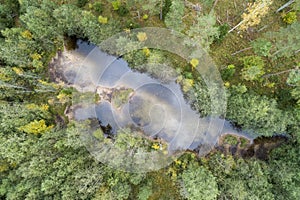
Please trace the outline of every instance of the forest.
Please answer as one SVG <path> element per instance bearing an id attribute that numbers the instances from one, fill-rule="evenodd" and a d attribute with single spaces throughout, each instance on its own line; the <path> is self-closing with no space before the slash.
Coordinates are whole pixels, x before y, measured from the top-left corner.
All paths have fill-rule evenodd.
<path id="1" fill-rule="evenodd" d="M 0 0 L 0 199 L 17 200 L 80 199 L 103 200 L 246 200 L 300 200 L 300 0 L 77 0 Z M 246 131 L 252 139 L 235 134 L 223 134 L 205 155 L 199 155 L 196 150 L 186 149 L 167 164 L 154 170 L 139 171 L 119 169 L 97 159 L 86 144 L 89 138 L 81 139 L 85 132 L 92 129 L 93 144 L 117 149 L 107 157 L 121 165 L 126 160 L 117 152 L 153 152 L 163 157 L 168 154 L 166 141 L 162 138 L 146 138 L 138 128 L 122 127 L 113 134 L 97 120 L 90 118 L 80 122 L 67 114 L 69 109 L 79 101 L 99 102 L 101 98 L 60 81 L 58 75 L 52 71 L 57 68 L 55 61 L 65 52 L 71 52 L 78 48 L 78 41 L 83 41 L 90 45 L 103 45 L 111 36 L 116 38 L 115 49 L 105 45 L 103 51 L 124 60 L 133 71 L 149 75 L 163 81 L 171 80 L 175 73 L 175 81 L 180 87 L 186 101 L 201 118 L 215 116 L 214 109 L 222 110 L 220 117 L 228 122 L 239 131 Z M 144 43 L 152 39 L 149 33 L 140 31 L 147 27 L 156 27 L 186 36 L 184 42 L 189 49 L 199 45 L 202 51 L 193 51 L 186 60 L 174 53 L 184 51 L 179 47 L 171 52 L 161 49 L 148 48 Z M 212 59 L 221 79 L 226 99 L 226 110 L 213 104 L 213 95 L 217 98 L 218 88 L 213 84 L 209 86 L 197 69 L 205 62 L 198 56 L 204 52 Z M 118 108 L 128 100 L 133 91 L 118 87 L 109 97 Z M 171 37 L 159 35 L 156 40 L 168 41 L 177 47 Z M 170 68 L 162 69 L 166 63 Z M 132 163 L 127 167 L 135 169 Z"/>

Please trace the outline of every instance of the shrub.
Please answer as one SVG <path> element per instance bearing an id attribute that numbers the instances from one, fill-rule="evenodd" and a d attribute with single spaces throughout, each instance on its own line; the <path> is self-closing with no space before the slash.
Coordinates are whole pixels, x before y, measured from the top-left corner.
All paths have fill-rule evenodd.
<path id="1" fill-rule="evenodd" d="M 89 0 L 77 0 L 77 6 L 81 8 L 85 6 L 88 1 Z"/>
<path id="2" fill-rule="evenodd" d="M 218 42 L 222 42 L 225 37 L 230 29 L 230 26 L 226 23 L 218 27 L 219 33 L 219 37 L 216 37 L 215 41 Z"/>
<path id="3" fill-rule="evenodd" d="M 255 53 L 260 56 L 268 56 L 270 55 L 270 51 L 272 47 L 272 43 L 265 39 L 260 38 L 258 39 L 257 39 L 252 42 L 251 41 L 251 45 Z"/>
<path id="4" fill-rule="evenodd" d="M 286 14 L 287 13 L 284 13 L 282 15 L 282 19 L 285 23 L 290 24 L 291 24 L 297 21 L 297 16 L 296 12 L 293 11 Z"/>
<path id="5" fill-rule="evenodd" d="M 93 8 L 95 12 L 99 13 L 99 14 L 103 12 L 103 4 L 100 2 L 96 2 L 93 4 Z"/>
<path id="6" fill-rule="evenodd" d="M 115 0 L 117 1 L 114 1 L 111 3 L 113 7 L 113 10 L 117 11 L 117 9 L 118 11 L 121 5 L 121 2 L 119 0 Z"/>
<path id="7" fill-rule="evenodd" d="M 125 6 L 127 5 L 120 5 L 119 9 L 117 11 L 118 15 L 123 16 L 124 16 L 129 13 L 129 11 L 127 7 Z"/>
<path id="8" fill-rule="evenodd" d="M 236 70 L 235 71 L 235 66 L 233 65 L 228 65 L 221 73 L 223 80 L 229 80 L 229 78 L 230 78 L 234 75 Z"/>
<path id="9" fill-rule="evenodd" d="M 260 80 L 261 76 L 265 73 L 263 67 L 264 69 L 264 62 L 261 57 L 257 56 L 247 56 L 243 58 L 242 59 L 243 63 L 242 76 L 245 80 L 249 81 Z"/>

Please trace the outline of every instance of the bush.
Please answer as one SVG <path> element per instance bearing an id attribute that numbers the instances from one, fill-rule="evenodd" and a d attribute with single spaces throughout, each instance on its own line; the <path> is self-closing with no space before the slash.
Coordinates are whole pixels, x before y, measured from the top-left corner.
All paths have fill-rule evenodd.
<path id="1" fill-rule="evenodd" d="M 230 26 L 226 23 L 224 24 L 223 24 L 220 26 L 219 26 L 218 30 L 219 28 L 219 37 L 214 40 L 217 42 L 222 42 L 225 37 L 230 29 Z"/>
<path id="2" fill-rule="evenodd" d="M 118 15 L 123 16 L 124 16 L 129 13 L 129 11 L 127 7 L 125 6 L 127 5 L 121 5 L 117 11 Z"/>
<path id="3" fill-rule="evenodd" d="M 77 6 L 81 8 L 85 6 L 88 1 L 89 0 L 77 0 Z"/>
<path id="4" fill-rule="evenodd" d="M 120 6 L 121 6 L 121 2 L 119 0 L 115 0 L 117 1 L 114 1 L 111 3 L 113 7 L 114 12 L 115 11 L 119 10 Z"/>
<path id="5" fill-rule="evenodd" d="M 296 12 L 293 11 L 286 14 L 287 13 L 284 13 L 282 15 L 282 19 L 285 23 L 290 24 L 291 24 L 297 21 L 297 16 Z"/>
<path id="6" fill-rule="evenodd" d="M 235 66 L 233 65 L 228 65 L 227 68 L 225 68 L 221 73 L 223 81 L 224 80 L 228 80 L 234 75 L 236 70 L 235 71 Z"/>
<path id="7" fill-rule="evenodd" d="M 93 6 L 94 11 L 100 14 L 103 12 L 103 4 L 100 2 L 95 2 Z"/>
<path id="8" fill-rule="evenodd" d="M 247 56 L 241 59 L 243 62 L 242 76 L 245 80 L 249 81 L 260 80 L 261 76 L 266 73 L 263 71 L 264 66 L 264 62 L 261 57 L 257 56 Z"/>
<path id="9" fill-rule="evenodd" d="M 268 56 L 270 55 L 270 51 L 272 47 L 272 43 L 265 39 L 260 38 L 258 39 L 257 39 L 252 42 L 251 41 L 251 45 L 255 53 L 260 56 Z"/>

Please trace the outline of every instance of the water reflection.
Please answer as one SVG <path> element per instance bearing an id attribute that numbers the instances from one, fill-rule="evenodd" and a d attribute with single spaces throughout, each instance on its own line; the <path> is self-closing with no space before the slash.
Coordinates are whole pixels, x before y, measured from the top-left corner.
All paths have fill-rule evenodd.
<path id="1" fill-rule="evenodd" d="M 96 105 L 86 104 L 78 108 L 74 112 L 75 120 L 82 120 L 90 118 L 98 118 L 102 126 L 111 126 L 112 133 L 116 133 L 117 129 L 132 125 L 143 130 L 144 134 L 152 138 L 161 138 L 168 143 L 170 153 L 180 150 L 192 149 L 193 150 L 197 149 L 201 155 L 209 152 L 218 139 L 221 134 L 228 133 L 243 134 L 233 128 L 230 123 L 222 119 L 209 117 L 205 118 L 200 118 L 198 114 L 187 104 L 179 85 L 175 82 L 176 76 L 165 83 L 144 73 L 132 71 L 124 60 L 107 54 L 94 46 L 82 41 L 78 41 L 78 48 L 74 51 L 69 52 L 67 56 L 69 60 L 65 62 L 64 67 L 65 78 L 78 90 L 82 92 L 93 92 L 99 95 L 102 101 Z M 122 105 L 116 106 L 111 99 L 115 92 L 119 92 L 130 88 L 133 91 Z"/>

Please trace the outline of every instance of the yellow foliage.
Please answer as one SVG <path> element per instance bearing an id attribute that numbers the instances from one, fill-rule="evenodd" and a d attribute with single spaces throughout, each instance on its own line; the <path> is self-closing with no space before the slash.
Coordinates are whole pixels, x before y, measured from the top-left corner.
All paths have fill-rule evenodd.
<path id="1" fill-rule="evenodd" d="M 33 60 L 38 60 L 42 58 L 42 56 L 40 54 L 36 53 L 30 55 Z"/>
<path id="2" fill-rule="evenodd" d="M 142 20 L 146 20 L 150 17 L 146 14 L 144 14 L 142 18 L 144 19 Z"/>
<path id="3" fill-rule="evenodd" d="M 21 35 L 23 38 L 30 39 L 31 40 L 32 39 L 32 35 L 30 31 L 28 30 L 26 30 L 22 32 Z"/>
<path id="4" fill-rule="evenodd" d="M 183 163 L 179 160 L 176 160 L 174 161 L 176 165 L 181 165 Z"/>
<path id="5" fill-rule="evenodd" d="M 227 88 L 231 87 L 230 86 L 230 81 L 229 83 L 228 81 L 224 83 L 224 86 Z"/>
<path id="6" fill-rule="evenodd" d="M 45 120 L 41 119 L 43 120 L 36 121 L 38 120 L 35 120 L 24 126 L 19 127 L 19 130 L 22 131 L 23 131 L 29 134 L 33 134 L 38 135 L 36 134 L 41 134 L 53 128 L 53 125 L 49 126 L 46 125 Z"/>
<path id="7" fill-rule="evenodd" d="M 291 24 L 297 21 L 297 16 L 296 12 L 293 11 L 286 14 L 287 13 L 283 13 L 281 16 L 284 22 L 288 24 Z"/>
<path id="8" fill-rule="evenodd" d="M 35 104 L 27 104 L 25 107 L 30 110 L 35 110 L 48 111 L 49 107 L 49 105 L 45 104 L 41 104 L 40 106 Z"/>
<path id="9" fill-rule="evenodd" d="M 177 173 L 175 169 L 173 168 L 169 168 L 166 174 L 171 176 L 172 179 L 176 179 L 177 175 Z"/>
<path id="10" fill-rule="evenodd" d="M 274 88 L 275 84 L 274 82 L 270 83 L 267 83 L 265 86 L 269 88 Z"/>
<path id="11" fill-rule="evenodd" d="M 106 17 L 104 17 L 100 15 L 98 18 L 98 22 L 102 24 L 107 24 L 108 22 L 108 18 Z"/>
<path id="12" fill-rule="evenodd" d="M 59 89 L 60 86 L 54 83 L 49 83 L 45 81 L 39 79 L 38 82 L 45 86 L 51 87 L 55 89 Z"/>
<path id="13" fill-rule="evenodd" d="M 123 31 L 128 34 L 132 31 L 131 30 L 127 28 L 126 27 Z"/>
<path id="14" fill-rule="evenodd" d="M 138 40 L 141 42 L 143 42 L 147 40 L 147 34 L 144 32 L 139 32 L 137 35 Z"/>
<path id="15" fill-rule="evenodd" d="M 0 68 L 0 80 L 5 81 L 10 81 L 12 79 L 9 75 L 4 72 L 4 71 L 5 70 Z"/>
<path id="16" fill-rule="evenodd" d="M 48 100 L 48 104 L 53 105 L 54 105 L 54 99 L 53 98 Z"/>
<path id="17" fill-rule="evenodd" d="M 59 100 L 59 102 L 64 104 L 64 103 L 68 102 L 69 98 L 66 94 L 62 93 L 60 93 L 57 97 Z"/>
<path id="18" fill-rule="evenodd" d="M 27 104 L 25 107 L 30 110 L 38 110 L 39 106 L 38 108 L 38 105 L 31 103 L 33 104 Z"/>
<path id="19" fill-rule="evenodd" d="M 240 26 L 239 27 L 240 30 L 244 31 L 248 29 L 248 27 L 254 26 L 260 23 L 261 22 L 261 18 L 267 14 L 270 6 L 273 2 L 272 0 L 258 0 L 253 3 L 249 3 L 245 13 L 242 14 L 242 19 L 243 19 Z"/>
<path id="20" fill-rule="evenodd" d="M 42 104 L 40 107 L 41 110 L 44 111 L 48 111 L 49 107 L 50 106 L 46 104 Z"/>
<path id="21" fill-rule="evenodd" d="M 192 65 L 192 69 L 193 71 L 195 67 L 196 68 L 198 66 L 199 62 L 199 60 L 194 58 L 190 61 L 190 64 Z"/>
<path id="22" fill-rule="evenodd" d="M 0 164 L 0 173 L 3 172 L 7 171 L 9 168 L 10 167 L 6 164 Z"/>
<path id="23" fill-rule="evenodd" d="M 145 56 L 149 56 L 150 55 L 150 51 L 146 46 L 144 49 L 143 47 L 143 52 Z"/>
<path id="24" fill-rule="evenodd" d="M 156 150 L 160 149 L 160 145 L 157 143 L 155 143 L 150 147 Z"/>
<path id="25" fill-rule="evenodd" d="M 192 79 L 184 79 L 182 82 L 182 88 L 184 92 L 186 92 L 190 90 L 193 86 L 194 84 L 194 80 Z"/>
<path id="26" fill-rule="evenodd" d="M 12 68 L 15 73 L 19 75 L 21 75 L 25 72 L 20 68 L 16 67 L 14 67 Z"/>

